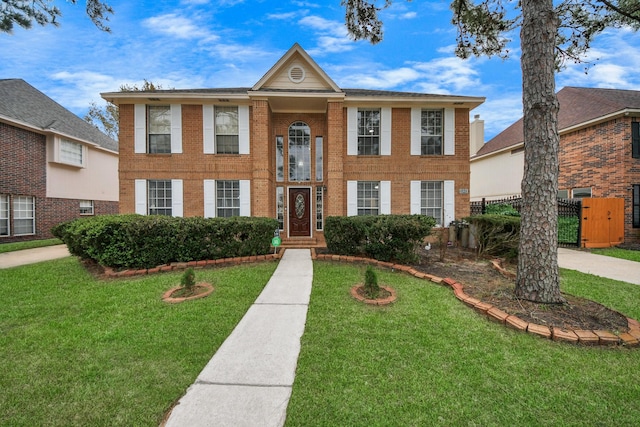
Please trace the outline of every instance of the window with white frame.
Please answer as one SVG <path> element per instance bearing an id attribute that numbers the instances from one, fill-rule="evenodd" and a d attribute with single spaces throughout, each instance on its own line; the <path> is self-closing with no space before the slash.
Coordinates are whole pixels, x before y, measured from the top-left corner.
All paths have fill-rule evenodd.
<path id="1" fill-rule="evenodd" d="M 148 142 L 148 153 L 157 154 L 162 154 L 171 153 L 171 109 L 169 105 L 162 106 L 150 105 L 147 106 Z"/>
<path id="2" fill-rule="evenodd" d="M 278 186 L 276 189 L 276 218 L 278 222 L 279 226 L 279 230 L 284 230 L 284 212 L 285 202 L 284 191 L 284 187 Z"/>
<path id="3" fill-rule="evenodd" d="M 444 131 L 443 122 L 443 109 L 423 109 L 421 112 L 421 155 L 442 155 Z"/>
<path id="4" fill-rule="evenodd" d="M 30 196 L 15 196 L 13 199 L 14 235 L 24 235 L 35 234 L 35 198 Z"/>
<path id="5" fill-rule="evenodd" d="M 381 116 L 381 109 L 361 109 L 359 108 L 357 112 L 357 151 L 358 155 L 380 155 Z"/>
<path id="6" fill-rule="evenodd" d="M 358 181 L 357 186 L 357 216 L 368 215 L 379 215 L 380 211 L 380 181 Z"/>
<path id="7" fill-rule="evenodd" d="M 238 180 L 216 180 L 216 217 L 229 217 L 240 216 L 240 184 Z"/>
<path id="8" fill-rule="evenodd" d="M 433 217 L 438 225 L 443 224 L 443 181 L 421 181 L 421 188 L 420 207 L 422 215 Z"/>
<path id="9" fill-rule="evenodd" d="M 0 195 L 0 236 L 8 236 L 10 233 L 10 228 L 9 224 L 10 222 L 9 211 L 10 213 L 9 206 L 9 195 Z"/>
<path id="10" fill-rule="evenodd" d="M 76 166 L 84 166 L 84 155 L 83 148 L 82 144 L 81 144 L 64 139 L 61 139 L 59 145 L 59 160 L 60 162 Z"/>
<path id="11" fill-rule="evenodd" d="M 276 182 L 284 182 L 284 137 L 280 135 L 276 137 Z"/>
<path id="12" fill-rule="evenodd" d="M 315 161 L 316 175 L 316 181 L 323 181 L 323 136 L 316 136 L 315 142 L 315 155 L 316 163 Z"/>
<path id="13" fill-rule="evenodd" d="M 172 216 L 172 184 L 171 180 L 147 180 L 147 196 L 148 215 L 163 215 Z"/>
<path id="14" fill-rule="evenodd" d="M 94 215 L 94 202 L 91 200 L 80 200 L 79 205 L 80 211 L 80 215 Z"/>
<path id="15" fill-rule="evenodd" d="M 316 189 L 316 230 L 323 230 L 323 217 L 324 219 L 323 210 L 323 198 L 324 186 L 317 186 Z"/>
<path id="16" fill-rule="evenodd" d="M 310 128 L 305 122 L 294 122 L 289 128 L 288 136 L 289 136 L 288 152 L 289 164 L 289 181 L 299 182 L 304 181 L 309 181 L 311 178 L 311 157 Z"/>
<path id="17" fill-rule="evenodd" d="M 215 146 L 217 154 L 239 154 L 239 132 L 238 111 L 238 107 L 228 106 L 215 106 L 214 109 L 215 135 Z"/>

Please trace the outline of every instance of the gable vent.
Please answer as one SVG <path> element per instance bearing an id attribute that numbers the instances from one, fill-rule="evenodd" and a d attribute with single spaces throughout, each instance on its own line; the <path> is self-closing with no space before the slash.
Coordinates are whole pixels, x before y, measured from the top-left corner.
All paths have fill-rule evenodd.
<path id="1" fill-rule="evenodd" d="M 305 72 L 303 68 L 299 66 L 295 65 L 290 68 L 288 73 L 290 81 L 294 83 L 301 83 L 305 78 Z"/>

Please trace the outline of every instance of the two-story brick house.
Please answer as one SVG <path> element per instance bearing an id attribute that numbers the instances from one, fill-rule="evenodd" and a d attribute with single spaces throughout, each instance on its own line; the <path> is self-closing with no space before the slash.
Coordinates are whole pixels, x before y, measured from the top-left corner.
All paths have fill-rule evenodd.
<path id="1" fill-rule="evenodd" d="M 88 215 L 118 213 L 118 143 L 29 84 L 21 79 L 0 79 L 0 243 L 39 239 L 52 237 L 49 229 L 60 222 Z"/>
<path id="2" fill-rule="evenodd" d="M 448 225 L 452 220 L 469 214 L 469 111 L 483 102 L 485 98 L 339 88 L 299 45 L 295 44 L 253 87 L 102 93 L 103 98 L 118 105 L 120 110 L 120 213 L 131 213 L 213 217 L 239 215 L 278 218 L 284 243 L 310 245 L 322 242 L 324 218 L 335 215 L 425 214 L 434 216 L 439 224 Z"/>
<path id="3" fill-rule="evenodd" d="M 587 197 L 624 199 L 624 243 L 640 243 L 640 91 L 596 88 L 565 87 L 557 93 L 559 103 L 558 126 L 560 138 L 559 151 L 559 174 L 558 185 L 560 198 L 578 198 Z M 472 200 L 496 199 L 519 194 L 524 168 L 523 121 L 519 119 L 502 132 L 483 145 L 471 159 L 471 171 L 472 175 L 471 192 Z"/>

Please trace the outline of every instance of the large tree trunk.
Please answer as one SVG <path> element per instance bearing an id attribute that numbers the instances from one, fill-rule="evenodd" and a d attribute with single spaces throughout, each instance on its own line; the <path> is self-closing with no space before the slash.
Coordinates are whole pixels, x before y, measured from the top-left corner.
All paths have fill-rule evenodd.
<path id="1" fill-rule="evenodd" d="M 523 114 L 525 157 L 524 175 L 522 183 L 523 206 L 521 213 L 521 228 L 518 265 L 515 293 L 516 297 L 543 303 L 560 303 L 565 301 L 560 292 L 557 258 L 557 206 L 558 158 L 559 138 L 557 128 L 557 121 L 559 106 L 555 92 L 555 45 L 558 21 L 554 12 L 552 0 L 522 0 L 523 22 L 521 32 L 523 95 Z"/>

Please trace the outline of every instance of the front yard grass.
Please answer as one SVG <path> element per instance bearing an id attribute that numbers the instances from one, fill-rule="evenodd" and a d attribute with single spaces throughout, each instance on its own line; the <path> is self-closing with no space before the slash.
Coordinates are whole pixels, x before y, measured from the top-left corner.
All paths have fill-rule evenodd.
<path id="1" fill-rule="evenodd" d="M 0 253 L 10 252 L 19 250 L 50 246 L 56 245 L 63 244 L 63 242 L 55 237 L 51 239 L 35 240 L 20 242 L 4 243 L 0 244 Z"/>
<path id="2" fill-rule="evenodd" d="M 277 266 L 271 262 L 216 269 L 196 270 L 196 280 L 212 283 L 216 291 L 207 298 L 174 305 L 161 302 L 162 293 L 180 282 L 180 273 L 160 274 L 126 280 L 98 281 L 88 274 L 74 257 L 0 271 L 0 290 L 3 296 L 0 323 L 0 425 L 23 426 L 157 426 L 166 410 L 183 394 L 260 293 Z"/>
<path id="3" fill-rule="evenodd" d="M 621 348 L 590 348 L 555 342 L 512 330 L 486 320 L 456 299 L 450 289 L 387 270 L 378 270 L 379 283 L 392 285 L 398 292 L 398 301 L 389 307 L 373 307 L 360 304 L 350 297 L 349 288 L 364 279 L 364 267 L 315 261 L 312 295 L 292 396 L 287 412 L 286 426 L 323 426 L 330 425 L 369 426 L 477 425 L 488 426 L 517 425 L 596 425 L 609 426 L 635 425 L 640 417 L 640 408 L 637 404 L 640 388 L 635 373 L 640 370 L 640 350 Z M 562 291 L 596 299 L 633 318 L 640 319 L 640 286 L 628 284 L 562 270 Z"/>
<path id="4" fill-rule="evenodd" d="M 636 250 L 631 250 L 619 248 L 613 248 L 591 249 L 591 253 L 602 255 L 624 259 L 632 261 L 640 262 L 640 251 Z"/>

